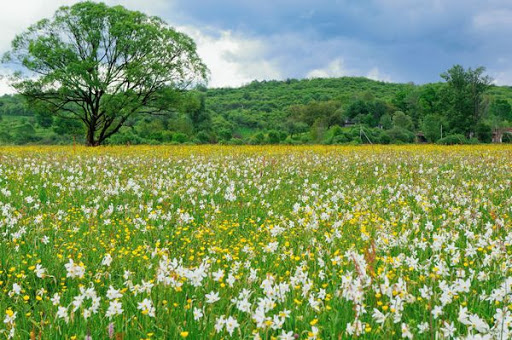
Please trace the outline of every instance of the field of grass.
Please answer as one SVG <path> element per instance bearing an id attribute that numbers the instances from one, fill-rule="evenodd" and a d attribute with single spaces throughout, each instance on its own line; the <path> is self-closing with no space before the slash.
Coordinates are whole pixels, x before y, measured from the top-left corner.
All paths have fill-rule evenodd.
<path id="1" fill-rule="evenodd" d="M 512 337 L 512 146 L 439 147 L 435 146 L 288 147 L 284 146 L 248 147 L 192 146 L 188 147 L 116 147 L 108 148 L 34 147 L 0 148 L 0 294 L 0 338 L 29 339 L 344 339 L 358 336 L 365 339 L 436 338 L 506 339 Z"/>

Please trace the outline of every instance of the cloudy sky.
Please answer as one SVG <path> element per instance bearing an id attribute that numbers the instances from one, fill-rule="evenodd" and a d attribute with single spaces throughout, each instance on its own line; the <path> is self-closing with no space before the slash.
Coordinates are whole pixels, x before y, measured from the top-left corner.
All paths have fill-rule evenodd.
<path id="1" fill-rule="evenodd" d="M 105 0 L 109 4 L 118 4 L 164 18 L 170 24 L 193 37 L 197 43 L 199 52 L 211 71 L 210 87 L 242 85 L 253 80 L 317 77 L 362 76 L 385 81 L 425 83 L 440 80 L 439 74 L 458 62 L 467 67 L 485 66 L 497 84 L 512 85 L 512 47 L 510 35 L 512 28 L 512 1 L 506 0 L 252 0 Z M 59 6 L 73 4 L 76 0 L 18 0 L 2 3 L 0 13 L 0 53 L 7 51 L 14 36 L 39 19 L 51 16 Z M 0 81 L 0 93 L 10 92 L 4 81 Z M 0 73 L 6 70 L 0 66 Z"/>

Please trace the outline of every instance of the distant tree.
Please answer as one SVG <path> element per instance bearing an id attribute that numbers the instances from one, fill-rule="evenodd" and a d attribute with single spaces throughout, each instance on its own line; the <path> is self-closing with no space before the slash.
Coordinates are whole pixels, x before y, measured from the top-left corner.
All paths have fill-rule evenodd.
<path id="1" fill-rule="evenodd" d="M 303 133 L 308 131 L 309 128 L 307 124 L 303 122 L 297 121 L 293 119 L 288 119 L 284 124 L 285 128 L 292 138 L 295 135 Z"/>
<path id="2" fill-rule="evenodd" d="M 211 117 L 206 107 L 205 101 L 206 99 L 204 93 L 196 92 L 198 93 L 190 93 L 185 99 L 186 106 L 185 111 L 189 116 L 192 122 L 195 131 L 203 130 L 207 130 L 211 129 Z"/>
<path id="3" fill-rule="evenodd" d="M 379 125 L 384 129 L 387 130 L 392 128 L 393 125 L 392 116 L 386 113 L 381 117 L 379 121 Z"/>
<path id="4" fill-rule="evenodd" d="M 441 138 L 441 131 L 443 123 L 442 117 L 438 115 L 432 114 L 427 114 L 423 119 L 421 125 L 421 129 L 426 139 L 430 142 L 435 142 Z M 445 127 L 446 129 L 446 124 Z"/>
<path id="5" fill-rule="evenodd" d="M 392 119 L 393 123 L 393 126 L 396 127 L 407 130 L 412 131 L 414 126 L 411 117 L 405 114 L 404 112 L 400 111 L 396 111 L 393 115 Z"/>
<path id="6" fill-rule="evenodd" d="M 507 100 L 503 99 L 495 99 L 491 104 L 489 108 L 489 113 L 494 116 L 501 120 L 506 120 L 510 122 L 512 122 L 512 108 L 510 104 Z"/>
<path id="7" fill-rule="evenodd" d="M 483 100 L 483 95 L 491 84 L 491 78 L 484 75 L 485 67 L 479 67 L 474 70 L 470 68 L 466 69 L 459 65 L 455 65 L 447 71 L 441 75 L 448 85 L 445 91 L 445 101 L 448 107 L 451 126 L 453 131 L 460 132 L 470 135 L 475 132 L 474 129 L 484 113 Z"/>
<path id="8" fill-rule="evenodd" d="M 155 113 L 168 110 L 173 104 L 166 100 L 169 91 L 184 89 L 190 85 L 206 80 L 207 69 L 197 54 L 195 44 L 192 39 L 170 27 L 161 19 L 126 9 L 120 6 L 110 7 L 102 3 L 87 1 L 78 3 L 70 7 L 61 7 L 52 18 L 40 21 L 15 38 L 12 44 L 12 51 L 5 56 L 5 62 L 19 63 L 24 71 L 15 73 L 14 87 L 34 104 L 40 105 L 53 114 L 81 121 L 87 126 L 86 143 L 90 146 L 100 145 L 109 137 L 116 133 L 132 115 L 139 113 Z"/>

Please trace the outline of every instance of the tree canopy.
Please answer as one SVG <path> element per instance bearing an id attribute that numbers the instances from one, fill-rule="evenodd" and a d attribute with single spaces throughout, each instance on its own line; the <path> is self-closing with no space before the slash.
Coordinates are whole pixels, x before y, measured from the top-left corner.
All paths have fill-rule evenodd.
<path id="1" fill-rule="evenodd" d="M 170 111 L 176 96 L 175 92 L 206 82 L 208 69 L 197 54 L 195 42 L 186 35 L 175 30 L 159 18 L 128 10 L 121 6 L 110 7 L 104 4 L 88 1 L 78 3 L 70 7 L 61 7 L 51 19 L 41 20 L 16 37 L 12 43 L 12 50 L 4 56 L 4 62 L 17 64 L 22 67 L 13 75 L 13 85 L 34 107 L 64 119 L 81 120 L 85 125 L 87 145 L 94 146 L 99 145 L 117 132 L 134 115 L 140 113 L 156 114 Z"/>

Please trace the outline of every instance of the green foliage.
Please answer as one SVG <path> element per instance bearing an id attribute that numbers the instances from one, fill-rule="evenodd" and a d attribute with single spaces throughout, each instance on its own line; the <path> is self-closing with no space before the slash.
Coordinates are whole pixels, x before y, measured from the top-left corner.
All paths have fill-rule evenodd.
<path id="1" fill-rule="evenodd" d="M 474 70 L 470 68 L 466 69 L 459 65 L 455 65 L 440 76 L 446 81 L 447 85 L 444 90 L 443 97 L 452 131 L 458 133 L 469 135 L 474 129 L 484 114 L 483 95 L 490 86 L 491 80 L 488 76 L 484 76 L 485 67 L 479 67 Z"/>
<path id="2" fill-rule="evenodd" d="M 389 130 L 388 129 L 387 133 L 390 138 L 390 142 L 399 144 L 404 143 L 413 143 L 415 140 L 415 134 L 410 131 L 406 129 L 396 126 Z"/>
<path id="3" fill-rule="evenodd" d="M 188 136 L 185 134 L 180 132 L 173 135 L 173 141 L 177 143 L 182 144 L 188 141 Z"/>
<path id="4" fill-rule="evenodd" d="M 174 135 L 179 134 L 180 143 L 265 144 L 292 144 L 315 143 L 321 144 L 410 143 L 414 142 L 416 133 L 422 132 L 428 142 L 435 142 L 444 136 L 460 133 L 466 136 L 475 136 L 488 142 L 487 138 L 475 130 L 481 123 L 494 128 L 512 126 L 512 120 L 508 120 L 512 98 L 512 88 L 491 86 L 482 94 L 478 121 L 469 130 L 465 124 L 472 120 L 473 112 L 466 112 L 462 115 L 455 114 L 458 104 L 454 82 L 461 70 L 457 68 L 448 82 L 422 85 L 381 83 L 362 78 L 350 78 L 274 81 L 254 82 L 241 88 L 209 89 L 199 86 L 193 90 L 181 92 L 171 88 L 162 89 L 155 100 L 162 109 L 167 101 L 175 104 L 162 115 L 131 115 L 119 130 L 123 136 L 109 139 L 109 143 L 131 144 L 146 143 L 150 144 L 177 143 Z M 0 96 L 0 115 L 5 119 L 0 123 L 1 143 L 19 143 L 24 138 L 13 139 L 15 128 L 23 123 L 19 119 L 26 118 L 35 129 L 35 139 L 25 138 L 28 143 L 70 143 L 83 137 L 84 129 L 62 126 L 62 121 L 55 116 L 50 127 L 44 127 L 38 116 L 39 108 L 33 107 L 28 109 L 22 96 Z M 472 94 L 470 85 L 463 87 L 463 103 L 471 101 Z M 472 78 L 468 76 L 462 79 L 471 85 Z M 479 73 L 470 69 L 464 70 L 465 74 Z M 478 77 L 485 78 L 480 72 Z"/>
<path id="5" fill-rule="evenodd" d="M 5 56 L 6 62 L 19 62 L 24 68 L 15 74 L 17 80 L 13 86 L 24 95 L 32 106 L 52 114 L 82 121 L 87 128 L 87 144 L 93 146 L 101 144 L 108 138 L 118 132 L 128 119 L 135 114 L 169 111 L 175 103 L 171 92 L 176 88 L 185 88 L 188 84 L 206 79 L 207 69 L 196 53 L 196 45 L 188 36 L 173 29 L 159 18 L 128 10 L 121 6 L 109 7 L 105 4 L 88 1 L 78 3 L 70 7 L 61 7 L 51 19 L 41 20 L 16 37 L 12 43 L 12 51 Z M 201 104 L 191 113 L 194 118 L 201 115 Z"/>
<path id="6" fill-rule="evenodd" d="M 414 126 L 413 125 L 412 118 L 401 111 L 396 111 L 393 115 L 392 119 L 393 125 L 393 127 L 410 131 L 413 130 Z"/>
<path id="7" fill-rule="evenodd" d="M 479 123 L 476 127 L 475 129 L 477 138 L 480 142 L 486 143 L 490 143 L 492 140 L 492 128 L 488 125 L 484 123 Z"/>
<path id="8" fill-rule="evenodd" d="M 279 144 L 281 140 L 284 140 L 286 137 L 282 139 L 282 136 L 279 132 L 275 130 L 272 130 L 268 132 L 268 143 L 271 144 Z"/>
<path id="9" fill-rule="evenodd" d="M 460 134 L 452 134 L 454 135 L 449 135 L 438 140 L 436 144 L 447 145 L 466 144 L 468 144 L 468 141 L 464 135 Z"/>
<path id="10" fill-rule="evenodd" d="M 427 141 L 432 143 L 436 141 L 441 138 L 441 131 L 443 122 L 441 117 L 437 115 L 433 114 L 428 114 L 422 119 L 421 129 Z"/>
<path id="11" fill-rule="evenodd" d="M 265 134 L 264 136 L 263 132 L 258 132 L 252 136 L 250 142 L 251 140 L 251 144 L 263 144 L 265 140 Z"/>

